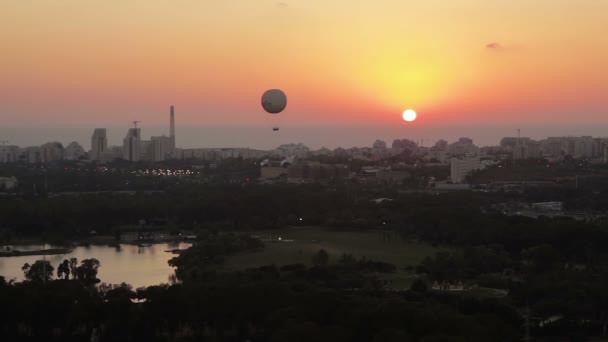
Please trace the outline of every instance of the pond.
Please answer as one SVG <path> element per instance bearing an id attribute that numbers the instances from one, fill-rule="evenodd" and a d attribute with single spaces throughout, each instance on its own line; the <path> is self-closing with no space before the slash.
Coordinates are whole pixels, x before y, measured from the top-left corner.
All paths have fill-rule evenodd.
<path id="1" fill-rule="evenodd" d="M 135 288 L 143 286 L 157 285 L 163 283 L 171 283 L 171 279 L 174 274 L 174 269 L 168 265 L 168 261 L 176 255 L 166 251 L 176 249 L 185 249 L 191 246 L 191 243 L 166 243 L 156 244 L 146 247 L 128 244 L 121 244 L 120 248 L 107 246 L 93 245 L 89 247 L 75 247 L 71 253 L 59 255 L 47 255 L 46 259 L 54 266 L 54 279 L 56 275 L 57 266 L 65 259 L 77 258 L 79 262 L 84 259 L 95 258 L 99 260 L 101 265 L 99 269 L 98 278 L 103 282 L 111 284 L 118 284 L 125 282 L 131 285 Z M 21 282 L 24 278 L 21 268 L 26 263 L 32 264 L 37 260 L 43 259 L 43 255 L 34 256 L 0 257 L 0 276 L 4 276 L 7 280 L 14 279 Z M 42 249 L 42 245 L 12 245 L 12 249 L 21 251 Z M 45 248 L 53 248 L 46 244 Z"/>

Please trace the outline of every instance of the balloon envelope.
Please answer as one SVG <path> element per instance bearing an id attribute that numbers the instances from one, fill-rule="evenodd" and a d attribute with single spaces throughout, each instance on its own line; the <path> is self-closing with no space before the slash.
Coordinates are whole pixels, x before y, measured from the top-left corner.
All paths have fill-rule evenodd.
<path id="1" fill-rule="evenodd" d="M 261 102 L 262 106 L 266 112 L 273 114 L 277 114 L 281 112 L 285 109 L 287 103 L 287 99 L 285 93 L 278 89 L 272 89 L 265 92 L 262 96 Z"/>

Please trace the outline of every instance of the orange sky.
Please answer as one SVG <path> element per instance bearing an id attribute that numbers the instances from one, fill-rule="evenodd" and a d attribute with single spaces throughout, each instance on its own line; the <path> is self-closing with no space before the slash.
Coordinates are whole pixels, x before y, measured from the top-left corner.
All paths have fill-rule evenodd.
<path id="1" fill-rule="evenodd" d="M 3 0 L 0 4 L 0 119 L 3 124 L 127 124 L 135 118 L 151 124 L 165 123 L 167 107 L 174 103 L 181 124 L 254 124 L 267 122 L 258 100 L 266 88 L 281 88 L 287 93 L 289 104 L 281 120 L 294 124 L 401 124 L 400 111 L 412 107 L 419 112 L 418 124 L 445 124 L 608 123 L 608 20 L 608 1 L 598 0 L 430 0 L 418 1 L 396 0 L 220 0 L 65 0 L 43 1 Z"/>

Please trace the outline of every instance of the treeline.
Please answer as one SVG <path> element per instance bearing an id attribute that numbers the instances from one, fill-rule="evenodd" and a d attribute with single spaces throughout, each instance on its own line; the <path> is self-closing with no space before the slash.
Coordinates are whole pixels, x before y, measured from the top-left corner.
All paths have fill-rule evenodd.
<path id="1" fill-rule="evenodd" d="M 0 228 L 10 228 L 18 235 L 33 235 L 45 232 L 74 237 L 93 229 L 102 234 L 112 234 L 117 226 L 136 224 L 141 219 L 151 222 L 157 220 L 174 224 L 189 230 L 239 230 L 244 231 L 278 229 L 296 225 L 321 225 L 341 229 L 375 229 L 379 227 L 399 230 L 423 235 L 425 239 L 457 243 L 459 239 L 482 239 L 496 230 L 493 226 L 503 227 L 514 223 L 509 218 L 484 212 L 491 204 L 517 200 L 540 199 L 535 191 L 528 194 L 492 193 L 407 194 L 399 193 L 398 189 L 344 184 L 331 186 L 317 185 L 209 185 L 188 183 L 175 185 L 162 193 L 135 192 L 131 194 L 112 193 L 82 194 L 73 196 L 0 198 Z M 580 194 L 566 204 L 581 205 L 587 202 L 584 194 Z M 387 196 L 394 200 L 377 205 L 371 200 Z M 479 234 L 467 234 L 472 228 L 474 233 L 478 226 L 490 228 Z"/>

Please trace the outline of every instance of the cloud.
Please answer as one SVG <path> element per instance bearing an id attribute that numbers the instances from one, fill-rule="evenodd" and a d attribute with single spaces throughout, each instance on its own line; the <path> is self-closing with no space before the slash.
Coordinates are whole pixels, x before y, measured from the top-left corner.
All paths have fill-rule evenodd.
<path id="1" fill-rule="evenodd" d="M 493 43 L 489 43 L 484 46 L 488 49 L 495 50 L 499 50 L 503 49 L 502 45 L 496 42 L 491 42 Z"/>
<path id="2" fill-rule="evenodd" d="M 288 3 L 284 2 L 279 2 L 275 5 L 279 8 L 287 8 L 289 6 Z"/>

